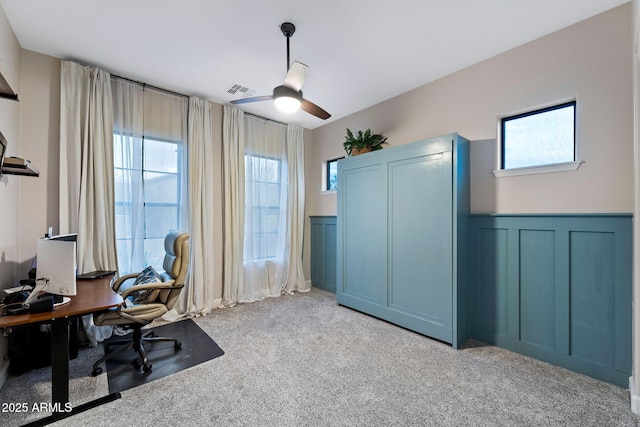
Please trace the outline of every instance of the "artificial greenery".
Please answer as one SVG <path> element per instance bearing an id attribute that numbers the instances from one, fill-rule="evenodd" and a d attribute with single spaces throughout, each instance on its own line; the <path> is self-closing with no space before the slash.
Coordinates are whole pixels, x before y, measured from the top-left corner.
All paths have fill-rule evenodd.
<path id="1" fill-rule="evenodd" d="M 386 144 L 387 137 L 380 134 L 374 134 L 369 128 L 365 131 L 358 131 L 356 137 L 351 130 L 347 128 L 347 133 L 343 145 L 345 150 L 349 156 L 355 151 L 361 150 L 369 147 L 373 151 L 382 149 L 382 144 Z"/>

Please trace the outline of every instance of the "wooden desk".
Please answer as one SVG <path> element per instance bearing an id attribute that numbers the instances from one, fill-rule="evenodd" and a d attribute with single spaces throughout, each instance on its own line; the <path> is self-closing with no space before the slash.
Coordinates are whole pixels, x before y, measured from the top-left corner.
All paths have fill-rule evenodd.
<path id="1" fill-rule="evenodd" d="M 122 298 L 110 288 L 111 275 L 98 279 L 77 281 L 77 295 L 72 297 L 70 302 L 55 308 L 51 312 L 0 317 L 0 328 L 7 328 L 44 323 L 51 323 L 51 331 L 52 405 L 58 412 L 54 412 L 52 416 L 35 422 L 28 425 L 43 425 L 85 410 L 105 402 L 116 399 L 119 395 L 111 395 L 79 406 L 70 412 L 65 412 L 69 397 L 69 325 L 72 320 L 84 315 L 115 307 L 122 303 Z"/>

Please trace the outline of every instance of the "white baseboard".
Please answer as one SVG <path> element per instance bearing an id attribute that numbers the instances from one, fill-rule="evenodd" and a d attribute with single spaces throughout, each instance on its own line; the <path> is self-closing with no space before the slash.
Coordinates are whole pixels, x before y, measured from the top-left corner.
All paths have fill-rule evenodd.
<path id="1" fill-rule="evenodd" d="M 630 401 L 631 405 L 631 411 L 636 414 L 640 416 L 640 396 L 638 396 L 637 391 L 634 386 L 635 382 L 633 376 L 629 378 Z"/>

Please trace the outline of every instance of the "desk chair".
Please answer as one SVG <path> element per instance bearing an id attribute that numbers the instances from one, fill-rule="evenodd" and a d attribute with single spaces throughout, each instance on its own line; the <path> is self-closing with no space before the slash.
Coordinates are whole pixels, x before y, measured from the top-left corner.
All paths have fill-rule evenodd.
<path id="1" fill-rule="evenodd" d="M 142 368 L 145 373 L 151 371 L 152 365 L 148 360 L 142 342 L 173 341 L 175 350 L 181 348 L 181 342 L 174 338 L 156 337 L 152 331 L 142 336 L 141 328 L 171 310 L 184 286 L 188 268 L 189 258 L 188 233 L 175 231 L 168 234 L 165 238 L 164 244 L 166 253 L 163 264 L 164 271 L 160 275 L 162 281 L 157 283 L 150 283 L 126 287 L 122 285 L 128 280 L 137 278 L 140 273 L 134 273 L 122 276 L 116 280 L 112 286 L 115 292 L 119 293 L 125 301 L 132 300 L 134 295 L 140 296 L 140 292 L 145 292 L 145 299 L 140 302 L 136 296 L 136 303 L 129 306 L 123 305 L 114 310 L 110 310 L 94 314 L 94 323 L 99 326 L 106 325 L 114 325 L 133 329 L 131 338 L 113 341 L 106 347 L 121 346 L 108 353 L 93 365 L 92 376 L 98 376 L 103 370 L 99 365 L 105 361 L 128 349 L 132 349 L 139 353 L 142 363 Z"/>

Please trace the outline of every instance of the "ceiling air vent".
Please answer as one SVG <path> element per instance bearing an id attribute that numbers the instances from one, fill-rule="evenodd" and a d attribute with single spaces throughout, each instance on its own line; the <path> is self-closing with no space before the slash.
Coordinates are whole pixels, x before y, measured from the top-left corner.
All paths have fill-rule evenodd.
<path id="1" fill-rule="evenodd" d="M 234 84 L 228 88 L 226 92 L 230 94 L 234 95 L 238 94 L 244 96 L 252 96 L 255 94 L 255 90 L 253 90 L 238 84 Z"/>

